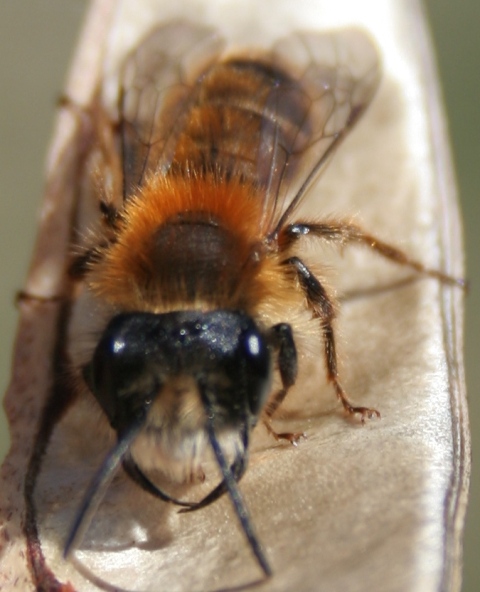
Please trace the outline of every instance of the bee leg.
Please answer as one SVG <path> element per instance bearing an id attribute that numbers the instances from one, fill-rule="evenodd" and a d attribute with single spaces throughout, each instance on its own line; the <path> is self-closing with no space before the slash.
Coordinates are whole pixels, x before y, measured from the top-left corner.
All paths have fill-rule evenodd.
<path id="1" fill-rule="evenodd" d="M 466 284 L 464 279 L 450 276 L 438 270 L 429 268 L 418 261 L 411 258 L 401 250 L 387 243 L 364 231 L 358 226 L 349 222 L 333 221 L 329 223 L 295 223 L 285 228 L 280 239 L 284 249 L 300 238 L 310 235 L 327 241 L 336 243 L 342 246 L 349 244 L 358 244 L 368 247 L 381 256 L 395 263 L 409 268 L 422 275 L 433 277 L 445 284 L 456 285 L 465 288 Z"/>
<path id="2" fill-rule="evenodd" d="M 293 446 L 297 446 L 300 439 L 306 439 L 306 432 L 284 432 L 280 433 L 275 431 L 272 427 L 270 423 L 271 418 L 263 419 L 263 422 L 269 434 L 274 437 L 276 441 L 286 440 L 292 444 Z"/>
<path id="3" fill-rule="evenodd" d="M 325 289 L 318 280 L 298 257 L 292 257 L 283 262 L 294 268 L 308 303 L 314 315 L 320 322 L 324 340 L 324 349 L 328 380 L 333 384 L 336 394 L 348 415 L 359 416 L 362 423 L 369 419 L 381 416 L 377 410 L 359 406 L 355 406 L 351 403 L 339 381 L 333 324 L 335 316 L 335 308 Z"/>
<path id="4" fill-rule="evenodd" d="M 92 265 L 93 265 L 101 260 L 103 256 L 103 252 L 109 244 L 105 242 L 99 245 L 88 248 L 83 252 L 73 257 L 68 268 L 68 274 L 70 278 L 75 281 L 82 280 L 88 272 Z"/>
<path id="5" fill-rule="evenodd" d="M 286 440 L 296 446 L 299 439 L 306 437 L 304 433 L 278 433 L 271 427 L 271 418 L 286 396 L 291 386 L 295 383 L 298 371 L 297 354 L 292 332 L 290 325 L 284 323 L 280 323 L 272 327 L 270 331 L 271 342 L 278 352 L 278 364 L 282 383 L 282 387 L 268 403 L 264 415 L 263 422 L 268 432 L 277 440 Z"/>
<path id="6" fill-rule="evenodd" d="M 110 229 L 114 231 L 118 229 L 118 223 L 122 220 L 122 216 L 118 208 L 110 201 L 108 201 L 105 197 L 100 199 L 99 204 L 100 211 L 102 216 L 102 222 Z"/>
<path id="7" fill-rule="evenodd" d="M 80 280 L 84 278 L 90 267 L 101 260 L 108 247 L 116 241 L 115 233 L 118 229 L 118 225 L 122 218 L 122 214 L 113 203 L 104 198 L 99 199 L 99 207 L 102 218 L 102 223 L 105 225 L 108 236 L 99 244 L 92 246 L 74 257 L 69 267 L 68 272 L 71 279 Z"/>

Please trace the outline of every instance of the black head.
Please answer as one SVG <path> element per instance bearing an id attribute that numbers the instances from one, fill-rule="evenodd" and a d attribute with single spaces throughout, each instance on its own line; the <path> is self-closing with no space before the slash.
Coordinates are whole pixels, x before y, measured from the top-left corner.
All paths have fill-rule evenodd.
<path id="1" fill-rule="evenodd" d="M 264 335 L 251 318 L 240 312 L 222 310 L 211 312 L 185 311 L 160 314 L 138 313 L 117 315 L 108 324 L 96 348 L 91 361 L 84 369 L 85 380 L 118 434 L 117 444 L 111 449 L 93 478 L 77 513 L 65 545 L 64 556 L 68 556 L 85 532 L 118 465 L 122 463 L 128 474 L 140 485 L 158 498 L 195 510 L 210 504 L 224 493 L 228 492 L 239 521 L 264 575 L 271 575 L 271 570 L 255 533 L 237 484 L 247 466 L 249 431 L 256 422 L 269 393 L 272 369 L 270 348 Z M 196 426 L 196 439 L 209 442 L 224 480 L 199 502 L 181 502 L 162 492 L 142 472 L 130 455 L 131 448 L 144 430 L 157 432 L 153 441 L 161 440 L 162 432 L 167 431 L 167 441 L 173 454 L 171 435 L 176 434 L 178 447 L 182 448 L 182 440 L 189 440 L 191 434 L 174 424 L 151 421 L 151 415 L 155 405 L 163 405 L 162 395 L 168 384 L 186 376 L 196 387 L 195 392 L 201 420 Z M 236 435 L 238 446 L 230 466 L 218 438 L 223 432 Z M 183 416 L 179 412 L 176 424 L 180 423 Z"/>
<path id="2" fill-rule="evenodd" d="M 151 406 L 161 395 L 162 389 L 173 379 L 183 376 L 191 377 L 198 388 L 198 392 L 209 399 L 209 413 L 214 413 L 216 429 L 231 427 L 247 420 L 250 427 L 254 425 L 268 394 L 271 377 L 271 355 L 265 337 L 251 318 L 240 312 L 219 310 L 211 312 L 184 311 L 161 314 L 141 313 L 122 314 L 113 318 L 106 328 L 95 350 L 92 360 L 84 369 L 84 375 L 89 387 L 106 414 L 113 428 L 120 434 L 132 424 L 146 417 Z"/>
<path id="3" fill-rule="evenodd" d="M 68 555 L 83 535 L 117 466 L 122 463 L 128 475 L 144 488 L 158 498 L 185 506 L 192 510 L 204 507 L 228 492 L 241 525 L 256 558 L 265 575 L 271 575 L 271 570 L 255 533 L 237 484 L 247 466 L 249 431 L 256 422 L 269 393 L 272 372 L 271 353 L 266 337 L 250 317 L 240 312 L 219 310 L 213 312 L 183 311 L 161 314 L 140 313 L 122 314 L 113 318 L 106 328 L 95 350 L 91 362 L 84 367 L 85 380 L 118 434 L 118 442 L 107 455 L 86 492 L 66 542 L 64 556 Z M 157 488 L 143 473 L 131 456 L 131 448 L 143 433 L 147 439 L 152 431 L 156 445 L 164 439 L 163 451 L 174 455 L 180 448 L 183 455 L 194 454 L 200 441 L 209 442 L 224 479 L 202 501 L 191 503 L 180 502 Z M 199 412 L 196 422 L 189 426 L 185 415 L 177 410 L 176 390 L 168 387 L 185 379 L 194 385 L 195 404 Z M 223 432 L 236 442 L 233 463 L 229 465 L 219 440 Z M 170 392 L 167 414 L 163 413 L 165 391 Z M 178 399 L 183 399 L 179 390 Z"/>

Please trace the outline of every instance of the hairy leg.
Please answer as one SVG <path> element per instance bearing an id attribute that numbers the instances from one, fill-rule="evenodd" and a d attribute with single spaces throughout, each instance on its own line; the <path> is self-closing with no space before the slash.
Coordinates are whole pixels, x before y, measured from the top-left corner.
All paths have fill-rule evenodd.
<path id="1" fill-rule="evenodd" d="M 288 226 L 283 230 L 279 240 L 282 249 L 288 248 L 292 244 L 301 238 L 311 236 L 344 246 L 348 244 L 356 244 L 366 246 L 381 256 L 400 265 L 408 267 L 420 274 L 438 279 L 443 283 L 465 287 L 465 280 L 452 277 L 438 270 L 429 268 L 409 256 L 401 250 L 389 244 L 362 230 L 359 226 L 348 222 L 336 221 L 331 223 L 296 223 Z"/>
<path id="2" fill-rule="evenodd" d="M 278 433 L 271 427 L 271 420 L 274 414 L 285 398 L 289 390 L 295 382 L 298 370 L 297 355 L 291 327 L 288 324 L 282 323 L 272 327 L 270 331 L 270 339 L 273 345 L 278 352 L 278 364 L 282 386 L 269 401 L 264 413 L 263 422 L 268 432 L 277 440 L 287 440 L 295 446 L 300 438 L 305 437 L 305 433 L 289 433 L 291 432 Z"/>
<path id="3" fill-rule="evenodd" d="M 380 417 L 380 413 L 376 410 L 365 407 L 352 405 L 339 380 L 333 323 L 335 316 L 335 310 L 333 304 L 326 291 L 317 278 L 313 275 L 305 264 L 297 257 L 291 257 L 285 261 L 295 272 L 306 297 L 308 305 L 312 310 L 315 317 L 319 320 L 324 340 L 324 353 L 328 379 L 332 384 L 338 397 L 346 411 L 351 415 L 359 415 L 362 422 L 375 417 Z"/>

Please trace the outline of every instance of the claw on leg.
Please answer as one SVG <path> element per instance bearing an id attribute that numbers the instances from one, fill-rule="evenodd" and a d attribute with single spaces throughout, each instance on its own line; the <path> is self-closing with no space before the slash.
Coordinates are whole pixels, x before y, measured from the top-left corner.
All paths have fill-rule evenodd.
<path id="1" fill-rule="evenodd" d="M 290 432 L 278 433 L 273 429 L 268 421 L 263 421 L 265 426 L 270 435 L 274 437 L 276 441 L 281 441 L 285 440 L 289 442 L 296 447 L 298 445 L 298 441 L 302 439 L 306 439 L 306 434 L 303 432 Z"/>
<path id="2" fill-rule="evenodd" d="M 381 414 L 378 410 L 365 407 L 358 406 L 352 406 L 348 403 L 346 406 L 344 402 L 344 407 L 348 414 L 354 416 L 360 416 L 360 420 L 362 424 L 366 424 L 366 420 L 370 420 L 376 418 L 381 418 Z"/>
<path id="3" fill-rule="evenodd" d="M 370 420 L 376 418 L 381 418 L 381 414 L 378 410 L 361 406 L 355 406 L 351 404 L 345 392 L 339 383 L 336 380 L 335 385 L 337 395 L 341 402 L 345 410 L 350 416 L 355 417 L 359 416 L 362 424 L 365 424 L 367 420 Z"/>

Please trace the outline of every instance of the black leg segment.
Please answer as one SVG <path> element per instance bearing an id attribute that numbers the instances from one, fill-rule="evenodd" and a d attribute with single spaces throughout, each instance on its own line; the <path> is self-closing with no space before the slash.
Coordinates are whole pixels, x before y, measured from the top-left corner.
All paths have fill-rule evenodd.
<path id="1" fill-rule="evenodd" d="M 326 290 L 303 262 L 297 257 L 292 257 L 283 262 L 295 270 L 300 284 L 305 294 L 308 305 L 311 309 L 315 318 L 319 320 L 323 335 L 325 360 L 328 380 L 333 384 L 336 393 L 346 411 L 352 415 L 359 415 L 363 424 L 367 418 L 380 417 L 380 413 L 376 410 L 352 405 L 339 381 L 333 324 L 335 316 L 335 307 Z"/>

